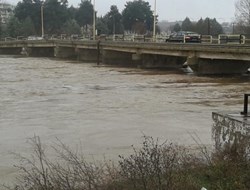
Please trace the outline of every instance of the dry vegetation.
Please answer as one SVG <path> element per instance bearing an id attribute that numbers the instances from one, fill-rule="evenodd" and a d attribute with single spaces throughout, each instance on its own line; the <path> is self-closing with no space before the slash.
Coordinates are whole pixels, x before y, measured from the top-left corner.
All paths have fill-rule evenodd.
<path id="1" fill-rule="evenodd" d="M 249 141 L 247 138 L 231 145 L 225 145 L 222 149 L 208 152 L 205 147 L 199 145 L 199 151 L 191 152 L 188 149 L 169 142 L 159 143 L 159 141 L 145 135 L 141 148 L 137 149 L 133 147 L 133 154 L 127 157 L 119 156 L 119 162 L 116 164 L 106 161 L 102 163 L 93 163 L 89 162 L 81 155 L 73 151 L 60 141 L 56 147 L 52 147 L 57 153 L 58 159 L 52 161 L 46 157 L 45 150 L 40 141 L 39 137 L 32 138 L 32 144 L 34 147 L 34 151 L 30 158 L 19 156 L 20 160 L 20 164 L 16 167 L 21 171 L 14 188 L 5 187 L 8 189 L 23 190 L 132 190 L 130 189 L 139 190 L 200 190 L 203 186 L 210 190 L 245 190 L 250 189 L 250 164 L 248 151 Z"/>

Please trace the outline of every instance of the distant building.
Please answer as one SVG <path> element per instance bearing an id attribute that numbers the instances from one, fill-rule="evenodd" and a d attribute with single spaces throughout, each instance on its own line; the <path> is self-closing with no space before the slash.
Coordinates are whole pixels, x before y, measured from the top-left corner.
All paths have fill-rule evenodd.
<path id="1" fill-rule="evenodd" d="M 6 24 L 8 20 L 11 16 L 13 14 L 14 6 L 6 3 L 0 3 L 0 23 L 2 24 Z"/>

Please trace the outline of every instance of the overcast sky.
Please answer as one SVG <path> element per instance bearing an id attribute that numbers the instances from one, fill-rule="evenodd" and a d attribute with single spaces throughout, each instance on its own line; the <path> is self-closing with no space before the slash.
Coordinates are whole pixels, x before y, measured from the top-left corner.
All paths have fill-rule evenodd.
<path id="1" fill-rule="evenodd" d="M 159 20 L 167 20 L 171 21 L 182 20 L 187 16 L 192 20 L 197 20 L 203 17 L 203 18 L 207 17 L 216 18 L 220 22 L 229 21 L 233 21 L 235 13 L 235 0 L 156 0 L 157 4 L 157 13 L 159 16 Z M 110 6 L 114 4 L 117 5 L 120 11 L 124 10 L 124 6 L 128 0 L 95 0 L 97 10 L 99 15 L 102 14 L 102 15 L 109 11 Z M 147 0 L 150 4 L 153 11 L 154 8 L 154 0 Z M 78 4 L 76 0 L 67 0 L 71 3 L 73 2 Z"/>
<path id="2" fill-rule="evenodd" d="M 207 18 L 205 17 L 216 18 L 220 22 L 229 21 L 233 21 L 235 13 L 235 0 L 157 0 L 157 13 L 159 16 L 159 20 L 166 20 L 171 21 L 182 20 L 188 16 L 191 20 L 195 21 L 201 18 Z M 95 0 L 96 4 L 96 9 L 99 16 L 103 15 L 109 11 L 111 5 L 117 5 L 121 13 L 124 8 L 124 4 L 125 5 L 127 1 L 132 1 L 130 0 Z M 79 4 L 81 0 L 68 0 L 69 5 L 74 5 L 75 7 Z M 147 0 L 150 4 L 153 11 L 154 8 L 154 0 Z M 4 0 L 13 3 L 11 4 L 16 4 L 19 0 Z"/>

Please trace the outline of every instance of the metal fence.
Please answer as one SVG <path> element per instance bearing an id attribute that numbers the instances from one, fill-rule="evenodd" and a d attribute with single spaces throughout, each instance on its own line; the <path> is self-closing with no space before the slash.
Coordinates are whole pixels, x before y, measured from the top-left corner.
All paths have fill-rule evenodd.
<path id="1" fill-rule="evenodd" d="M 246 38 L 245 36 L 241 34 L 237 34 L 231 35 L 222 34 L 218 36 L 218 44 L 245 44 L 246 42 Z"/>
<path id="2" fill-rule="evenodd" d="M 168 35 L 156 35 L 155 39 L 152 36 L 148 35 L 139 35 L 135 34 L 123 35 L 118 34 L 114 35 L 101 35 L 97 37 L 96 38 L 96 39 L 104 41 L 120 41 L 141 42 L 148 42 L 165 43 L 166 41 L 169 37 Z M 201 35 L 201 43 L 204 44 L 250 44 L 250 38 L 248 38 L 244 35 L 240 34 L 235 34 L 231 35 L 225 34 L 221 34 L 217 36 L 205 35 Z M 5 41 L 26 40 L 65 40 L 80 41 L 93 40 L 92 36 L 88 35 L 83 36 L 81 35 L 76 35 L 78 34 L 72 35 L 61 34 L 59 35 L 50 35 L 52 36 L 45 35 L 43 38 L 39 36 L 28 36 L 30 37 L 19 36 L 15 38 L 9 37 L 2 38 L 1 41 Z M 182 43 L 186 43 L 185 41 Z"/>

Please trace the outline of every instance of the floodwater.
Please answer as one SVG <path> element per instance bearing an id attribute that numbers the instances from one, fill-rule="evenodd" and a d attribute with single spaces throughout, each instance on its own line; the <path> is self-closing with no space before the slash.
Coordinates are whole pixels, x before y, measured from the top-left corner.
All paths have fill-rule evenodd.
<path id="1" fill-rule="evenodd" d="M 119 154 L 129 154 L 132 145 L 139 146 L 143 135 L 147 135 L 164 140 L 169 140 L 183 144 L 190 145 L 195 144 L 191 136 L 196 134 L 204 144 L 212 145 L 211 134 L 212 119 L 210 114 L 214 111 L 243 111 L 243 94 L 250 91 L 249 76 L 234 77 L 203 77 L 184 73 L 180 71 L 153 71 L 127 68 L 121 68 L 102 66 L 45 58 L 31 58 L 0 56 L 0 183 L 12 181 L 16 170 L 13 166 L 16 162 L 12 152 L 28 155 L 31 151 L 30 145 L 26 141 L 35 135 L 39 136 L 45 145 L 50 145 L 56 142 L 57 138 L 71 147 L 81 147 L 84 154 L 98 159 L 104 156 L 113 159 L 117 159 Z"/>

